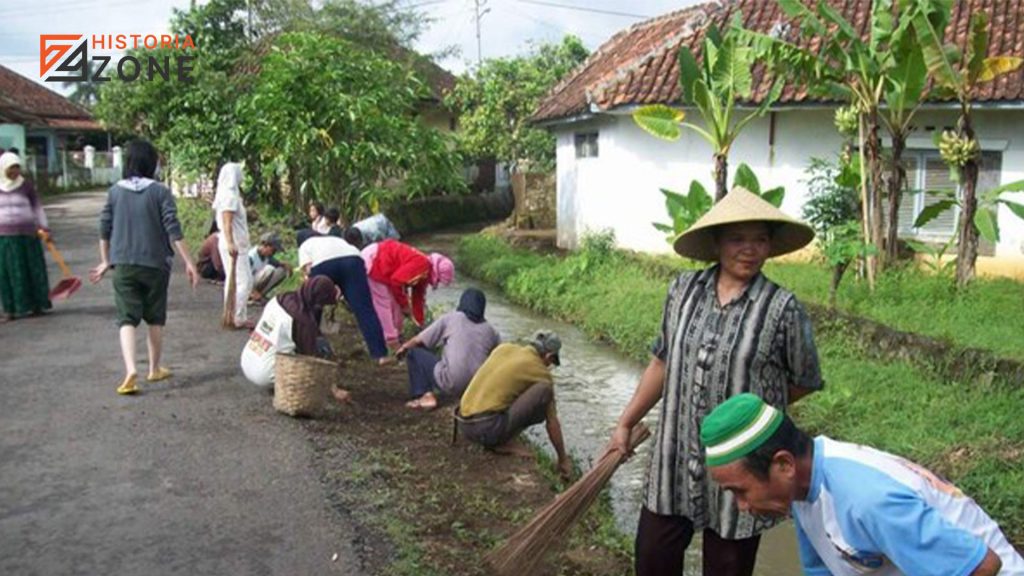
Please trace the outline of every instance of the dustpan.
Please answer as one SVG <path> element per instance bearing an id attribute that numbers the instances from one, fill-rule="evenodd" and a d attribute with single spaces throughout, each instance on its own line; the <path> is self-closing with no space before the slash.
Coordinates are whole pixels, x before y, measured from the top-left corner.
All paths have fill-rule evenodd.
<path id="1" fill-rule="evenodd" d="M 82 286 L 82 282 L 80 278 L 72 274 L 61 255 L 50 238 L 46 237 L 44 241 L 49 251 L 60 268 L 63 276 L 61 280 L 49 291 L 49 298 L 52 300 L 60 300 L 68 298 Z"/>

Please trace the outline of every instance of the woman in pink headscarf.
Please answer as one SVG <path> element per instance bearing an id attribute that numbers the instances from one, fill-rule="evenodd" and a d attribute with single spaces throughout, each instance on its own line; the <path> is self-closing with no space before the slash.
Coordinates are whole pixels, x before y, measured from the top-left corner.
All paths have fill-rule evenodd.
<path id="1" fill-rule="evenodd" d="M 450 259 L 438 253 L 425 254 L 408 245 L 392 239 L 367 246 L 362 252 L 367 271 L 374 307 L 383 329 L 388 345 L 394 347 L 398 345 L 404 316 L 410 315 L 417 326 L 423 326 L 425 318 L 425 299 L 428 285 L 436 289 L 438 285 L 448 285 L 454 280 L 454 266 Z"/>

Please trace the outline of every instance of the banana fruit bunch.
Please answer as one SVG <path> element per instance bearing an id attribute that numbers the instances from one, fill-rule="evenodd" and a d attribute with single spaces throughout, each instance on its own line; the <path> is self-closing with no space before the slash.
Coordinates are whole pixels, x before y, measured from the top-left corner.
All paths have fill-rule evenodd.
<path id="1" fill-rule="evenodd" d="M 840 166 L 846 166 L 850 164 L 853 160 L 851 146 L 843 146 L 840 152 L 839 158 L 840 160 Z"/>
<path id="2" fill-rule="evenodd" d="M 839 132 L 846 136 L 853 136 L 857 134 L 859 130 L 859 109 L 854 105 L 837 108 L 835 113 L 834 120 L 835 125 Z"/>
<path id="3" fill-rule="evenodd" d="M 970 161 L 976 159 L 980 153 L 980 146 L 977 140 L 964 138 L 952 131 L 943 131 L 938 143 L 940 155 L 944 162 L 951 166 L 962 167 Z"/>

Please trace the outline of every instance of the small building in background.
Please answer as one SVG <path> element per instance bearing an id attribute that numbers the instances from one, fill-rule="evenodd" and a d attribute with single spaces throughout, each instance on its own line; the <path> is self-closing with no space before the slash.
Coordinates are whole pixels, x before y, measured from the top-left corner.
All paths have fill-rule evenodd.
<path id="1" fill-rule="evenodd" d="M 744 27 L 797 41 L 800 30 L 785 17 L 775 0 L 724 0 L 696 5 L 639 23 L 615 34 L 548 94 L 531 119 L 550 130 L 557 138 L 557 234 L 559 247 L 575 248 L 586 233 L 612 229 L 620 247 L 649 252 L 672 252 L 664 234 L 651 225 L 668 220 L 661 188 L 685 192 L 693 179 L 712 189 L 712 150 L 698 134 L 687 130 L 678 142 L 663 142 L 641 130 L 631 118 L 633 112 L 644 105 L 661 104 L 683 108 L 691 120 L 701 123 L 695 109 L 682 106 L 676 54 L 684 43 L 697 53 L 711 24 L 725 30 L 734 16 L 742 16 Z M 788 86 L 768 114 L 748 124 L 729 154 L 729 182 L 740 163 L 748 163 L 766 187 L 786 186 L 783 211 L 800 218 L 808 192 L 806 171 L 812 157 L 834 158 L 844 141 L 832 122 L 837 103 L 812 97 L 803 86 Z M 954 127 L 959 113 L 955 101 L 927 102 L 915 117 L 914 131 L 907 143 L 908 189 L 928 192 L 904 195 L 899 214 L 900 237 L 941 244 L 955 233 L 958 211 L 949 210 L 920 229 L 912 226 L 920 212 L 943 197 L 931 192 L 957 190 L 933 140 L 933 133 Z M 983 152 L 978 193 L 1024 178 L 1024 68 L 1001 77 L 979 89 L 974 106 L 974 122 Z M 1024 14 L 1024 0 L 995 3 L 999 10 L 980 0 L 956 0 L 953 21 L 944 39 L 964 46 L 968 18 L 975 11 L 992 10 L 990 55 L 1024 56 L 1024 25 L 1010 14 Z M 997 214 L 1001 238 L 997 245 L 981 242 L 978 270 L 1024 276 L 1024 223 L 1003 205 Z M 759 103 L 774 80 L 760 66 L 754 70 L 754 99 L 738 105 L 748 110 Z M 846 2 L 836 9 L 851 22 L 866 22 L 871 2 Z M 1024 193 L 1010 197 L 1024 203 Z"/>
<path id="2" fill-rule="evenodd" d="M 120 177 L 120 170 L 114 170 L 114 163 L 106 145 L 105 131 L 86 109 L 36 82 L 0 65 L 0 149 L 17 148 L 25 163 L 24 169 L 35 177 L 37 186 L 44 192 L 51 187 L 65 188 L 75 186 L 105 186 Z M 92 167 L 86 167 L 85 147 L 93 143 Z M 96 150 L 97 143 L 102 149 Z"/>

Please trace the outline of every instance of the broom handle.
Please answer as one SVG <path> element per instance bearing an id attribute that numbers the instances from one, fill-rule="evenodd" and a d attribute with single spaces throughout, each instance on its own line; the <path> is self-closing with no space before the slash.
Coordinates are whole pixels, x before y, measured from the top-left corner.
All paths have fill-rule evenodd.
<path id="1" fill-rule="evenodd" d="M 230 256 L 229 271 L 226 280 L 226 293 L 222 318 L 222 324 L 226 326 L 229 324 L 233 325 L 235 309 L 237 305 L 236 298 L 236 274 L 237 254 Z"/>
<path id="2" fill-rule="evenodd" d="M 635 449 L 647 439 L 651 435 L 649 430 L 644 423 L 639 423 L 631 430 L 630 439 L 630 445 L 631 449 Z"/>
<path id="3" fill-rule="evenodd" d="M 642 422 L 634 426 L 630 433 L 629 448 L 631 453 L 652 435 L 649 430 Z M 608 458 L 615 458 L 619 465 L 626 461 L 627 456 L 618 451 L 610 450 L 603 455 L 601 459 Z"/>
<path id="4" fill-rule="evenodd" d="M 51 239 L 47 239 L 45 242 L 46 246 L 61 270 L 64 277 L 67 278 L 74 276 L 66 264 L 62 256 L 55 246 Z"/>

